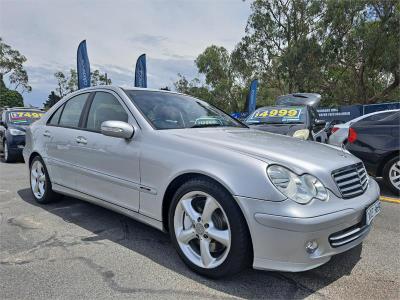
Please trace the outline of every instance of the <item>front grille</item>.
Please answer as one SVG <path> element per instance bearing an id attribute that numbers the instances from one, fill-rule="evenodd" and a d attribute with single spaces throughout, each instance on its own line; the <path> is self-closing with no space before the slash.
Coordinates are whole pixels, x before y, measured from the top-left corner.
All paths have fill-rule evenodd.
<path id="1" fill-rule="evenodd" d="M 362 225 L 362 223 L 360 223 L 355 225 L 341 231 L 335 233 L 330 236 L 329 239 L 330 245 L 334 248 L 338 247 L 343 246 L 363 236 L 368 233 L 369 229 L 369 225 Z"/>
<path id="2" fill-rule="evenodd" d="M 333 178 L 339 190 L 344 198 L 349 198 L 357 196 L 364 193 L 368 185 L 368 176 L 364 166 L 361 162 L 353 165 L 336 170 L 332 172 Z"/>

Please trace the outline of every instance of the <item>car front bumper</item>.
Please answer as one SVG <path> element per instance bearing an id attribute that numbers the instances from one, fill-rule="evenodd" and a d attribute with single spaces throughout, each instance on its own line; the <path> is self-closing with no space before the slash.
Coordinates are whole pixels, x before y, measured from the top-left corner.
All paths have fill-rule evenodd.
<path id="1" fill-rule="evenodd" d="M 20 135 L 16 136 L 8 135 L 7 137 L 7 141 L 8 149 L 10 152 L 18 154 L 22 154 L 22 152 L 25 146 L 25 135 Z"/>
<path id="2" fill-rule="evenodd" d="M 349 199 L 341 199 L 331 193 L 328 201 L 335 202 L 341 201 L 339 210 L 337 203 L 333 205 L 337 210 L 329 212 L 324 211 L 319 215 L 300 217 L 301 210 L 306 211 L 308 205 L 300 205 L 291 200 L 277 202 L 254 199 L 236 196 L 236 198 L 244 214 L 249 227 L 253 245 L 254 255 L 253 268 L 258 269 L 295 272 L 309 270 L 328 262 L 333 255 L 346 251 L 361 243 L 370 231 L 371 225 L 365 225 L 365 214 L 366 208 L 379 199 L 379 187 L 374 180 L 370 179 L 368 188 L 362 195 Z M 307 242 L 316 242 L 318 247 L 313 253 L 309 253 L 306 249 Z M 330 203 L 322 203 L 328 207 Z"/>

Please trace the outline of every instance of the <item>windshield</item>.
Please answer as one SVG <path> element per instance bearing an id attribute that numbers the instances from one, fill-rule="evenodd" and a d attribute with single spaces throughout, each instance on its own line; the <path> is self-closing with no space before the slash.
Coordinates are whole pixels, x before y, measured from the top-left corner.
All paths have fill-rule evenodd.
<path id="1" fill-rule="evenodd" d="M 264 107 L 257 110 L 251 115 L 247 118 L 245 123 L 250 125 L 265 124 L 301 124 L 305 123 L 306 119 L 306 107 L 296 106 L 291 106 L 289 107 Z"/>
<path id="2" fill-rule="evenodd" d="M 41 118 L 44 114 L 44 112 L 38 111 L 34 111 L 25 110 L 21 111 L 14 111 L 8 112 L 8 119 L 10 123 L 17 125 L 29 125 L 31 124 L 35 121 Z"/>
<path id="3" fill-rule="evenodd" d="M 171 93 L 153 91 L 133 90 L 125 90 L 126 93 L 147 119 L 156 129 L 176 129 L 189 128 L 212 127 L 245 127 L 245 126 L 222 111 L 207 103 L 189 96 Z"/>

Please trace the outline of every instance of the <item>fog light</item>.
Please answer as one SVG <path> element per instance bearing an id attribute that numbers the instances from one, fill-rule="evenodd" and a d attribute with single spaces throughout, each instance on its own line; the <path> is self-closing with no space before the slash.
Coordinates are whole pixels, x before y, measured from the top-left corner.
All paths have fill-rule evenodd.
<path id="1" fill-rule="evenodd" d="M 318 243 L 314 240 L 315 241 L 309 241 L 307 242 L 305 247 L 307 252 L 311 254 L 315 252 L 316 251 L 318 247 Z"/>

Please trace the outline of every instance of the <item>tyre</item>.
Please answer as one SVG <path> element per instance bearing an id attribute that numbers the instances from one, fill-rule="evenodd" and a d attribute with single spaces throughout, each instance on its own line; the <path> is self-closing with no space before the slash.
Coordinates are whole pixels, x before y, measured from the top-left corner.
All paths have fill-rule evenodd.
<path id="1" fill-rule="evenodd" d="M 4 160 L 6 163 L 10 163 L 15 162 L 17 157 L 16 157 L 15 153 L 14 153 L 10 150 L 6 139 L 5 141 L 4 139 L 3 144 L 3 148 Z"/>
<path id="2" fill-rule="evenodd" d="M 169 230 L 173 244 L 182 260 L 193 270 L 201 275 L 213 278 L 218 278 L 234 274 L 249 266 L 252 260 L 253 254 L 249 230 L 239 207 L 231 195 L 222 187 L 211 180 L 199 178 L 188 181 L 177 190 L 173 197 L 169 212 Z"/>
<path id="3" fill-rule="evenodd" d="M 44 163 L 42 159 L 37 155 L 32 161 L 30 165 L 30 181 L 31 191 L 33 196 L 37 202 L 41 204 L 45 204 L 52 201 L 56 198 L 56 194 L 57 193 L 53 192 L 48 172 Z"/>
<path id="4" fill-rule="evenodd" d="M 383 175 L 385 182 L 392 192 L 399 196 L 400 192 L 400 160 L 398 156 L 396 156 L 387 162 L 383 170 Z"/>

